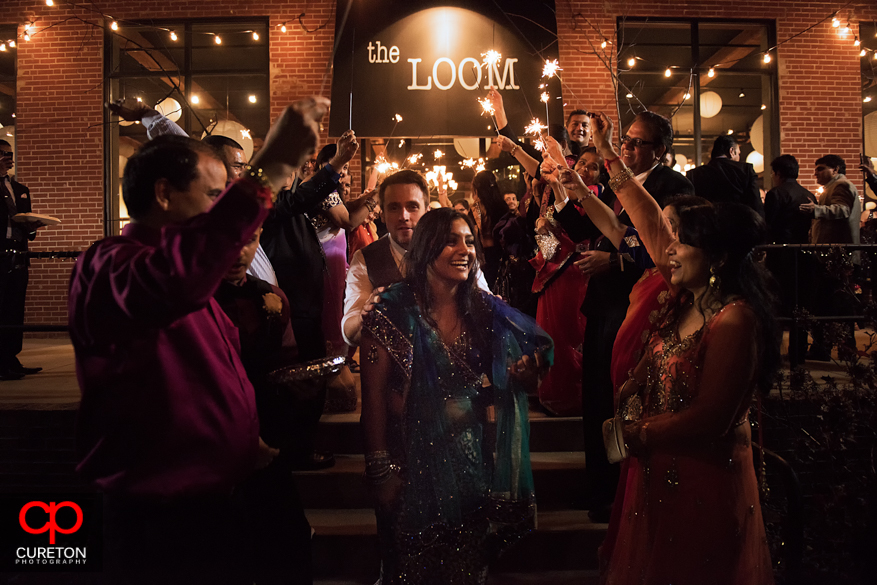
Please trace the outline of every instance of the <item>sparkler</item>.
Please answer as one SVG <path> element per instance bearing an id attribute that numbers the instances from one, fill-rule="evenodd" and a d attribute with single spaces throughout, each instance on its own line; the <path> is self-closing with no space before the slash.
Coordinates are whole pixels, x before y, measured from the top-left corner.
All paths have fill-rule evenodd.
<path id="1" fill-rule="evenodd" d="M 443 157 L 444 155 L 444 153 L 440 150 L 437 149 L 434 153 L 434 157 L 435 159 L 439 159 Z"/>
<path id="2" fill-rule="evenodd" d="M 476 164 L 476 163 L 475 159 L 469 158 L 468 159 L 464 159 L 460 164 L 462 169 L 463 168 L 474 168 Z"/>
<path id="3" fill-rule="evenodd" d="M 545 103 L 546 113 L 546 124 L 550 126 L 549 109 L 548 102 L 550 97 L 548 92 L 543 92 L 540 97 L 540 100 Z"/>
<path id="4" fill-rule="evenodd" d="M 547 126 L 541 124 L 538 118 L 534 118 L 529 125 L 525 127 L 525 134 L 532 134 L 535 136 L 541 136 L 542 130 L 547 129 Z"/>
<path id="5" fill-rule="evenodd" d="M 414 154 L 410 156 L 409 156 L 407 160 L 409 164 L 413 165 L 417 164 L 420 159 L 421 159 L 423 155 L 421 154 Z"/>
<path id="6" fill-rule="evenodd" d="M 488 66 L 497 65 L 501 58 L 501 54 L 496 51 L 491 49 L 486 52 L 481 54 L 483 58 L 483 64 Z"/>
<path id="7" fill-rule="evenodd" d="M 543 68 L 543 77 L 547 77 L 549 78 L 556 76 L 559 78 L 559 75 L 557 75 L 557 71 L 563 70 L 559 66 L 557 60 L 552 61 L 546 60 L 545 64 Z"/>
<path id="8" fill-rule="evenodd" d="M 481 104 L 484 112 L 488 114 L 493 122 L 493 127 L 499 136 L 498 125 L 495 116 L 495 110 L 490 100 L 486 98 L 476 100 Z"/>

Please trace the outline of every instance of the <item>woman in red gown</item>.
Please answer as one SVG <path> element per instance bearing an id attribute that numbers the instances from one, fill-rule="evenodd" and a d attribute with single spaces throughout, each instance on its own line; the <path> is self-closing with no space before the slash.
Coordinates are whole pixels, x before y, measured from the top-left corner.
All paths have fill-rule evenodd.
<path id="1" fill-rule="evenodd" d="M 765 224 L 750 209 L 737 205 L 691 207 L 679 214 L 678 240 L 658 206 L 618 158 L 611 144 L 612 123 L 603 115 L 593 123 L 595 142 L 609 164 L 616 192 L 658 268 L 667 267 L 674 296 L 665 319 L 651 337 L 642 360 L 631 373 L 618 397 L 626 403 L 624 437 L 631 454 L 622 502 L 612 510 L 617 533 L 608 551 L 604 548 L 602 581 L 608 584 L 773 584 L 773 578 L 752 458 L 748 412 L 754 390 L 768 388 L 779 358 L 769 279 L 752 252 L 765 236 Z"/>

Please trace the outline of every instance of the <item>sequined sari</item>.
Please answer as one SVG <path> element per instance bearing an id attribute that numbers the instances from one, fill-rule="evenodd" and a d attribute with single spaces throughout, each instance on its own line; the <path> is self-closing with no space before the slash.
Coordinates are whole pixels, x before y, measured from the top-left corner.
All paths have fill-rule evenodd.
<path id="1" fill-rule="evenodd" d="M 376 511 L 382 558 L 382 584 L 484 584 L 489 562 L 507 546 L 531 530 L 535 519 L 535 504 L 529 456 L 529 431 L 526 389 L 507 372 L 510 363 L 538 351 L 551 360 L 551 340 L 533 320 L 483 292 L 476 313 L 484 316 L 484 331 L 469 331 L 449 347 L 421 315 L 412 290 L 405 282 L 390 287 L 377 307 L 363 319 L 363 327 L 390 356 L 394 365 L 385 392 L 392 395 L 387 409 L 386 440 L 392 460 L 402 468 L 403 489 L 389 512 Z M 364 376 L 371 359 L 363 357 Z"/>
<path id="2" fill-rule="evenodd" d="M 618 532 L 610 550 L 601 549 L 602 561 L 608 564 L 602 578 L 606 585 L 766 585 L 774 582 L 764 529 L 751 448 L 751 432 L 748 415 L 755 380 L 751 380 L 743 396 L 702 396 L 701 382 L 707 348 L 723 353 L 723 344 L 737 342 L 712 333 L 731 311 L 751 311 L 744 302 L 729 303 L 697 332 L 680 340 L 672 320 L 654 333 L 645 351 L 650 374 L 642 395 L 642 420 L 665 420 L 663 442 L 654 432 L 648 437 L 661 446 L 650 447 L 644 456 L 629 458 L 622 506 L 617 523 Z M 682 416 L 696 401 L 701 413 L 709 410 L 707 401 L 739 404 L 729 429 L 716 439 L 704 440 L 700 422 Z M 752 364 L 737 364 L 742 375 Z M 674 441 L 667 441 L 667 431 L 673 432 Z"/>

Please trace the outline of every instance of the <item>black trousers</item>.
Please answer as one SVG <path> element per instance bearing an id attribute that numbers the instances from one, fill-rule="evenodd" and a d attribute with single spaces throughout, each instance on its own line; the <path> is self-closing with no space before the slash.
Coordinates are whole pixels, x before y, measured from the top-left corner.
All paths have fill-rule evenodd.
<path id="1" fill-rule="evenodd" d="M 24 322 L 26 292 L 29 276 L 26 256 L 17 254 L 0 256 L 0 325 L 21 327 Z M 0 333 L 0 369 L 19 366 L 17 355 L 22 351 L 23 332 L 20 328 L 16 329 L 1 328 Z M 7 240 L 7 250 L 16 245 Z"/>
<path id="2" fill-rule="evenodd" d="M 603 311 L 587 314 L 587 321 L 582 351 L 583 355 L 582 372 L 582 399 L 584 444 L 586 456 L 586 505 L 597 507 L 611 503 L 614 497 L 619 475 L 619 466 L 608 463 L 602 435 L 602 423 L 614 415 L 614 391 L 611 378 L 611 363 L 614 340 L 626 314 L 627 305 L 604 306 Z"/>
<path id="3" fill-rule="evenodd" d="M 177 498 L 169 501 L 107 494 L 104 505 L 104 576 L 106 585 L 151 585 L 158 583 L 177 585 L 242 585 L 253 582 L 246 577 L 243 549 L 245 529 L 244 517 L 240 506 L 230 495 Z"/>

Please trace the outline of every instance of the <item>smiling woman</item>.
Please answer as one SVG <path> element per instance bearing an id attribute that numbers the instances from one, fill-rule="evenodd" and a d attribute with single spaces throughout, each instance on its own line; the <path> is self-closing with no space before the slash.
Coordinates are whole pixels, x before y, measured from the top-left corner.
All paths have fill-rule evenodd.
<path id="1" fill-rule="evenodd" d="M 383 585 L 403 583 L 485 584 L 489 561 L 533 528 L 535 506 L 529 456 L 527 391 L 535 388 L 538 373 L 552 358 L 552 341 L 532 320 L 477 287 L 477 241 L 467 217 L 449 207 L 427 212 L 419 221 L 405 259 L 405 280 L 389 288 L 379 305 L 362 320 L 362 422 L 366 446 L 366 476 L 373 489 L 381 551 Z"/>

